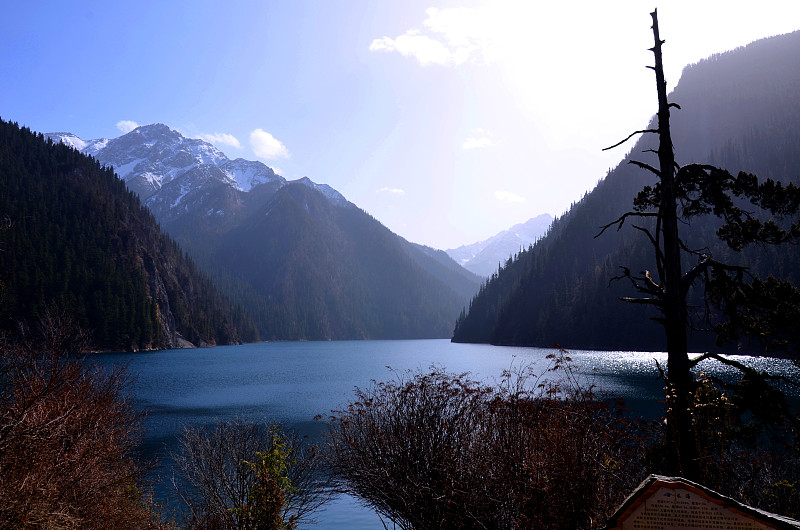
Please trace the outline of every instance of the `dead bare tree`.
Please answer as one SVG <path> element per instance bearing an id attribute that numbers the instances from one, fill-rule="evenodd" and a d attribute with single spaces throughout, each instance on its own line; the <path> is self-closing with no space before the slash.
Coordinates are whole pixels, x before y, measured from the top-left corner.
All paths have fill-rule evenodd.
<path id="1" fill-rule="evenodd" d="M 726 171 L 709 165 L 693 164 L 680 166 L 676 163 L 670 129 L 670 109 L 681 107 L 668 101 L 662 58 L 662 47 L 656 10 L 652 16 L 654 67 L 658 101 L 657 128 L 638 131 L 609 149 L 620 145 L 637 134 L 657 134 L 658 149 L 649 151 L 657 155 L 658 165 L 633 160 L 629 162 L 656 175 L 658 179 L 656 186 L 646 186 L 634 201 L 634 209 L 601 228 L 600 235 L 614 225 L 619 230 L 629 219 L 637 220 L 634 228 L 642 233 L 651 244 L 654 252 L 655 270 L 635 273 L 624 267 L 620 278 L 627 279 L 641 296 L 622 298 L 626 302 L 653 306 L 662 314 L 657 320 L 663 325 L 666 335 L 668 358 L 664 375 L 667 389 L 669 462 L 674 465 L 666 472 L 699 481 L 703 479 L 700 461 L 702 449 L 696 436 L 697 422 L 694 416 L 694 395 L 698 388 L 692 370 L 700 360 L 689 360 L 687 334 L 690 325 L 687 296 L 695 284 L 702 283 L 704 288 L 706 327 L 716 332 L 720 341 L 746 336 L 772 340 L 788 330 L 796 339 L 800 334 L 796 318 L 783 319 L 784 328 L 776 329 L 775 309 L 780 305 L 789 315 L 800 316 L 800 293 L 788 283 L 773 279 L 768 282 L 750 281 L 746 268 L 717 261 L 707 251 L 690 249 L 679 234 L 679 223 L 686 227 L 695 216 L 710 215 L 718 217 L 722 225 L 716 233 L 731 249 L 738 251 L 751 243 L 778 244 L 800 236 L 800 223 L 782 226 L 771 219 L 765 220 L 740 207 L 742 200 L 775 218 L 796 214 L 800 205 L 800 190 L 791 184 L 785 186 L 769 180 L 759 183 L 755 176 L 743 172 L 735 177 Z M 682 267 L 685 256 L 694 257 L 696 263 L 684 272 Z M 723 361 L 722 357 L 709 352 L 704 357 Z M 746 374 L 747 368 L 734 361 L 724 361 L 734 364 Z"/>

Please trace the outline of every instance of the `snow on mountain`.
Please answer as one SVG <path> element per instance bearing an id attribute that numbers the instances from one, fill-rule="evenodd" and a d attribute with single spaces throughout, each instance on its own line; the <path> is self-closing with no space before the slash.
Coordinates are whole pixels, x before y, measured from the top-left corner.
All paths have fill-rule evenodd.
<path id="1" fill-rule="evenodd" d="M 94 157 L 103 164 L 112 166 L 120 178 L 150 206 L 162 210 L 167 207 L 186 206 L 185 199 L 194 188 L 221 183 L 247 193 L 257 186 L 268 183 L 281 188 L 287 181 L 263 163 L 239 158 L 231 160 L 210 143 L 200 139 L 187 138 L 163 124 L 152 124 L 139 127 L 117 138 L 85 141 L 70 133 L 49 133 L 45 136 L 55 141 L 59 141 Z M 305 177 L 298 181 L 319 191 L 336 205 L 346 205 L 347 201 L 341 194 L 329 186 L 315 183 Z M 168 183 L 181 179 L 180 187 L 172 186 L 164 192 L 164 197 L 157 197 Z"/>
<path id="2" fill-rule="evenodd" d="M 221 170 L 227 174 L 232 179 L 239 190 L 247 192 L 257 185 L 273 181 L 282 177 L 277 176 L 273 169 L 258 161 L 249 161 L 241 158 L 237 158 L 219 166 Z"/>
<path id="3" fill-rule="evenodd" d="M 101 163 L 113 166 L 118 175 L 129 184 L 130 188 L 146 199 L 159 190 L 162 186 L 196 166 L 203 164 L 218 166 L 228 161 L 227 157 L 212 145 L 199 139 L 190 139 L 162 124 L 154 124 L 139 127 L 124 135 L 108 141 L 107 145 L 94 155 Z"/>
<path id="4" fill-rule="evenodd" d="M 58 132 L 54 133 L 48 133 L 46 137 L 57 143 L 63 143 L 83 153 L 91 156 L 95 156 L 97 152 L 105 148 L 109 140 L 104 138 L 86 141 L 83 140 L 71 133 L 65 132 Z"/>
<path id="5" fill-rule="evenodd" d="M 155 213 L 157 218 L 162 219 L 171 211 L 178 209 L 185 211 L 189 208 L 187 197 L 211 188 L 215 186 L 232 186 L 233 182 L 228 175 L 215 166 L 208 164 L 201 164 L 190 169 L 178 177 L 163 185 L 159 192 L 147 199 L 144 203 Z"/>
<path id="6" fill-rule="evenodd" d="M 516 253 L 534 243 L 545 234 L 553 220 L 552 216 L 548 214 L 543 214 L 516 225 L 485 240 L 445 251 L 453 260 L 472 272 L 481 276 L 487 277 L 496 272 L 500 264 Z"/>
<path id="7" fill-rule="evenodd" d="M 333 203 L 342 206 L 347 204 L 347 201 L 343 195 L 331 187 L 325 184 L 316 184 L 307 177 L 303 177 L 303 178 L 293 181 L 312 188 L 318 191 L 328 198 Z"/>

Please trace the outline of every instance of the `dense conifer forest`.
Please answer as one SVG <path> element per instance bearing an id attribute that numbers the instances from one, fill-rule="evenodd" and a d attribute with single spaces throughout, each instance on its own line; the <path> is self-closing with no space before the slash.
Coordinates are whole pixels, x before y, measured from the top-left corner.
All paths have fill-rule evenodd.
<path id="1" fill-rule="evenodd" d="M 112 350 L 149 349 L 181 346 L 186 340 L 196 345 L 230 343 L 255 340 L 256 332 L 249 320 L 222 297 L 172 239 L 161 233 L 152 215 L 110 170 L 67 146 L 46 141 L 43 136 L 15 124 L 0 121 L 0 211 L 4 224 L 0 237 L 0 278 L 2 282 L 2 298 L 0 302 L 0 329 L 9 330 L 21 322 L 32 322 L 47 307 L 54 304 L 73 315 L 79 325 L 91 333 L 93 347 Z"/>
<path id="2" fill-rule="evenodd" d="M 631 295 L 631 286 L 623 281 L 610 281 L 621 274 L 619 266 L 624 265 L 636 272 L 650 267 L 649 243 L 635 230 L 610 231 L 597 238 L 600 228 L 631 209 L 634 197 L 646 185 L 654 183 L 650 174 L 628 163 L 632 159 L 646 159 L 646 150 L 655 148 L 656 139 L 648 136 L 641 138 L 630 154 L 591 191 L 553 224 L 547 236 L 506 263 L 484 286 L 455 324 L 454 341 L 546 346 L 558 343 L 571 348 L 611 350 L 663 350 L 664 342 L 662 327 L 650 320 L 657 312 L 620 302 L 618 297 Z M 800 183 L 800 64 L 795 60 L 800 47 L 800 32 L 763 40 L 687 67 L 669 99 L 682 107 L 672 113 L 672 132 L 677 164 L 709 163 L 736 173 L 744 171 L 783 182 Z M 712 220 L 700 220 L 691 225 L 690 247 L 704 249 L 722 261 L 748 267 L 755 276 L 773 275 L 796 283 L 800 278 L 798 245 L 785 245 L 778 248 L 756 247 L 737 255 L 718 241 Z M 690 347 L 699 350 L 715 348 L 714 335 L 697 331 L 690 338 Z M 696 294 L 694 311 L 699 314 L 704 310 Z M 752 345 L 737 345 L 749 351 Z"/>

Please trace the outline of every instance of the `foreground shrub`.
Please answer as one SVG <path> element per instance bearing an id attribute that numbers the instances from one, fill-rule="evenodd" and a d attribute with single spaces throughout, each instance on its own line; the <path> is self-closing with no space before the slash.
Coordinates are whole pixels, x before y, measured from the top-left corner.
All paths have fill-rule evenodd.
<path id="1" fill-rule="evenodd" d="M 356 391 L 357 401 L 331 417 L 328 453 L 329 465 L 343 487 L 401 528 L 416 529 L 457 528 L 597 528 L 646 474 L 640 465 L 643 455 L 641 427 L 623 417 L 593 393 L 591 386 L 581 386 L 566 357 L 552 357 L 553 366 L 546 381 L 527 371 L 517 374 L 505 373 L 498 386 L 490 387 L 468 378 L 467 374 L 452 375 L 436 367 L 429 372 L 401 375 L 396 382 L 380 383 Z"/>
<path id="2" fill-rule="evenodd" d="M 241 419 L 220 421 L 209 427 L 190 426 L 184 429 L 180 439 L 180 452 L 174 456 L 178 474 L 175 481 L 175 488 L 189 510 L 187 527 L 198 529 L 246 529 L 275 530 L 292 529 L 304 522 L 310 522 L 310 515 L 330 498 L 331 491 L 320 472 L 320 461 L 313 448 L 275 425 L 251 423 Z"/>
<path id="3" fill-rule="evenodd" d="M 126 375 L 124 370 L 105 372 L 89 368 L 71 356 L 85 348 L 85 339 L 71 320 L 54 309 L 48 309 L 36 330 L 23 330 L 13 339 L 6 337 L 0 347 L 0 528 L 141 528 L 158 526 L 158 522 L 142 501 L 137 483 L 143 471 L 131 455 L 139 440 L 140 422 L 125 394 Z"/>

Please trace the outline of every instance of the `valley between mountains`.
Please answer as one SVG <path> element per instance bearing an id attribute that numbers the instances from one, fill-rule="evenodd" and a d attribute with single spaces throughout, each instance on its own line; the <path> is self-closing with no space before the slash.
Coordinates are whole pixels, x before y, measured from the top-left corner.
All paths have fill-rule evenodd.
<path id="1" fill-rule="evenodd" d="M 219 289 L 254 322 L 261 340 L 312 340 L 434 338 L 450 337 L 454 320 L 478 288 L 482 279 L 454 262 L 445 252 L 407 242 L 330 187 L 304 178 L 289 182 L 263 163 L 241 159 L 231 160 L 206 141 L 188 138 L 160 123 L 140 127 L 118 138 L 85 141 L 69 133 L 47 133 L 49 140 L 63 143 L 97 159 L 102 165 L 111 167 L 145 205 L 159 224 L 213 280 Z"/>

